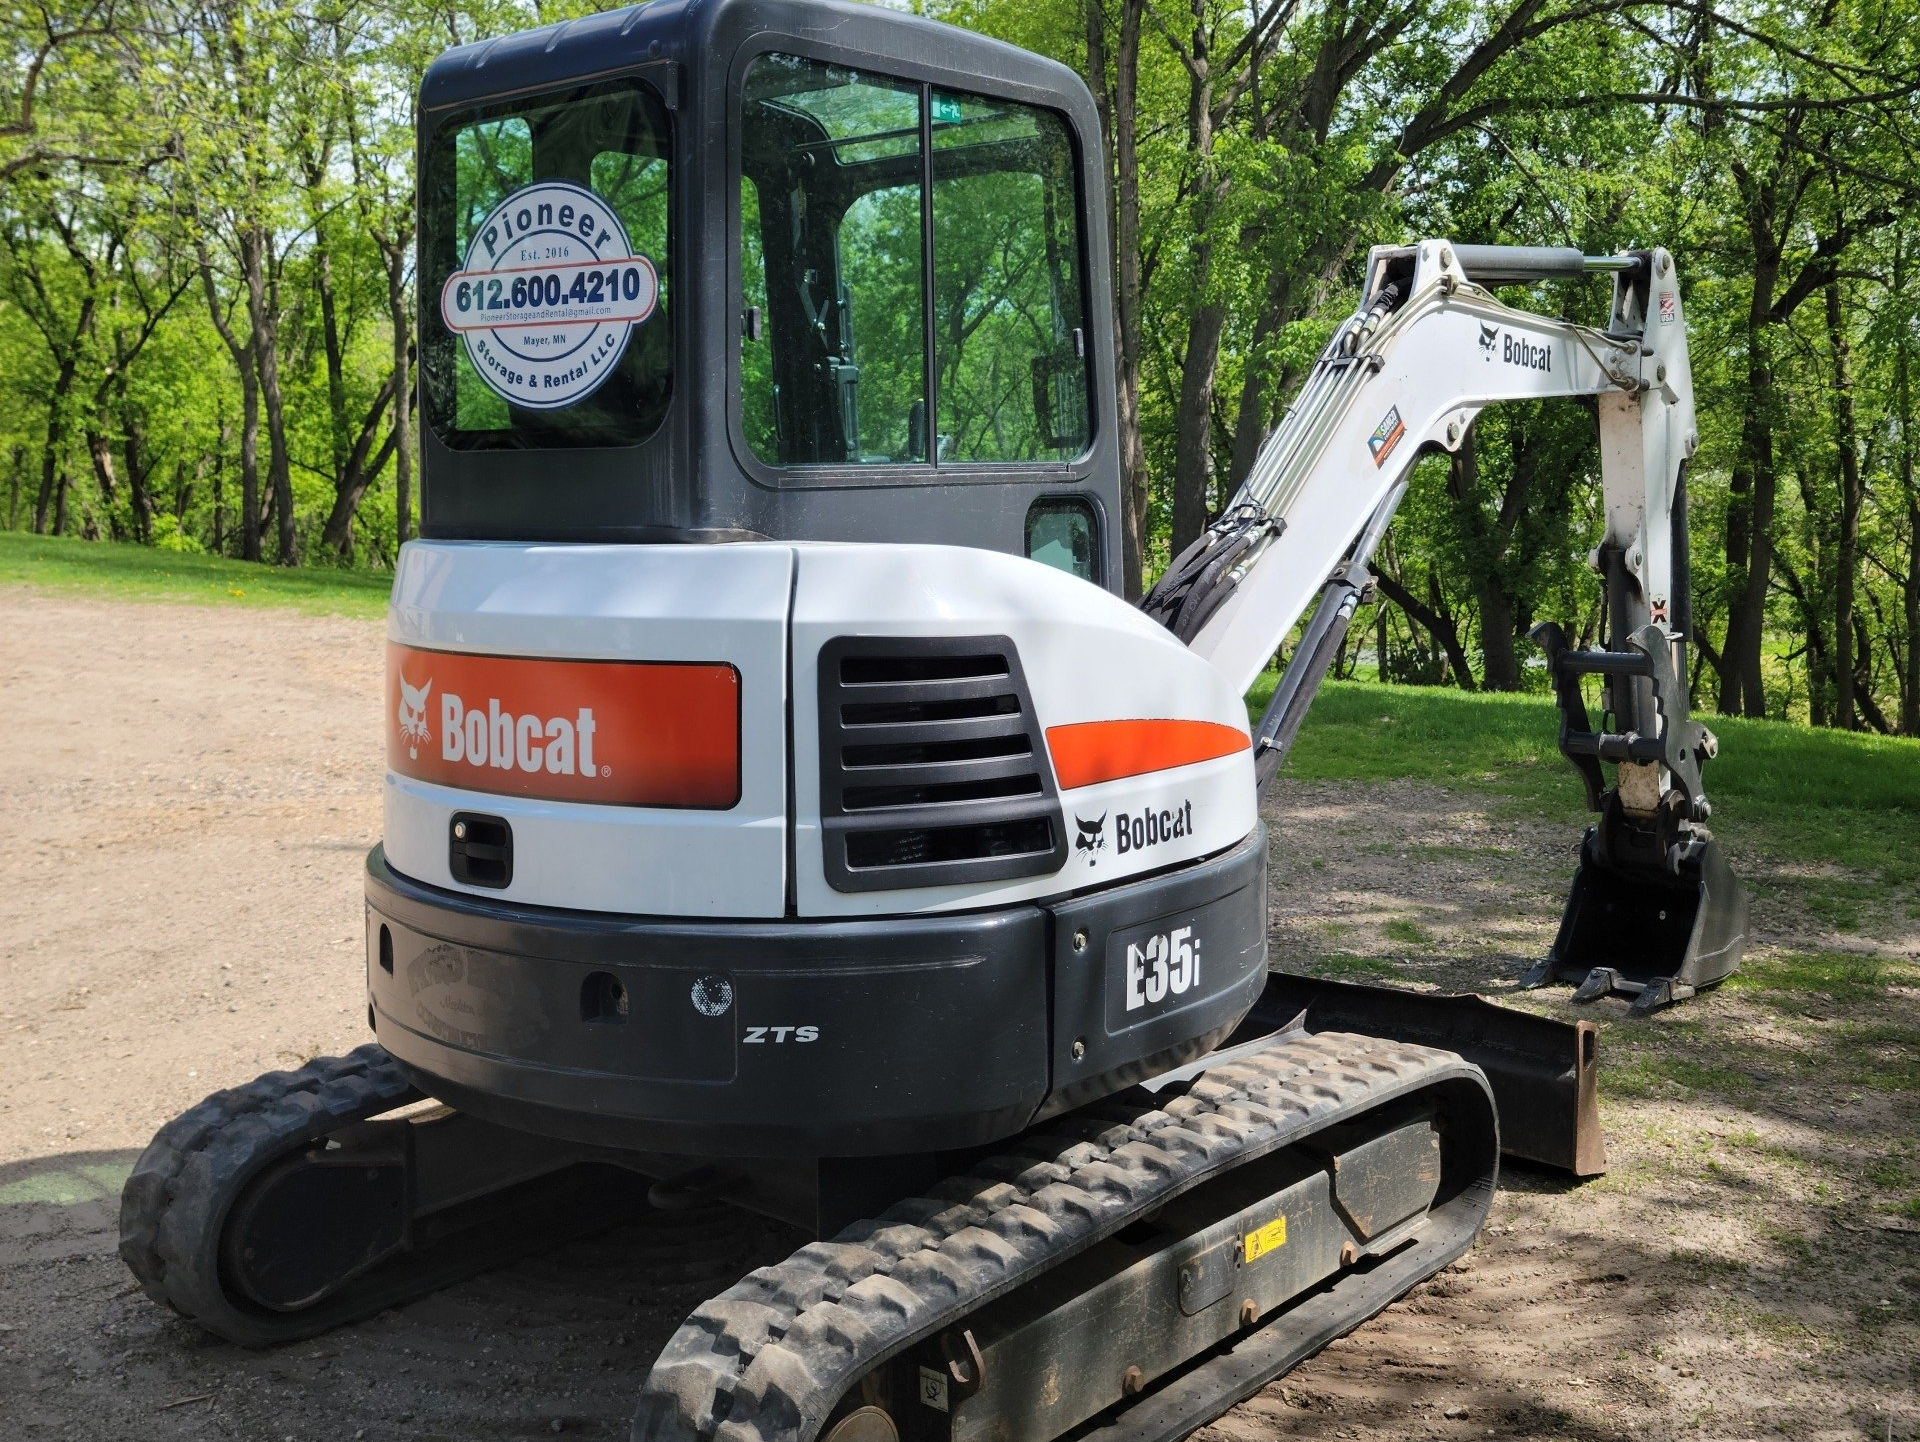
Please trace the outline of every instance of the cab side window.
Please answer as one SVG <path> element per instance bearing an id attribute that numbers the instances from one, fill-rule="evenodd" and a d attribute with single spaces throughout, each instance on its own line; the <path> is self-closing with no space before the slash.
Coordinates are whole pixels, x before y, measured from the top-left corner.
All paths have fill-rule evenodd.
<path id="1" fill-rule="evenodd" d="M 745 81 L 740 194 L 740 416 L 748 445 L 759 460 L 775 466 L 1061 462 L 1081 454 L 1090 436 L 1079 205 L 1071 143 L 1064 122 L 1045 110 L 933 89 L 792 56 L 769 53 L 751 63 Z"/>
<path id="2" fill-rule="evenodd" d="M 1002 462 L 1072 459 L 1088 442 L 1085 345 L 1072 146 L 1060 119 L 1036 108 L 933 91 L 934 344 L 943 460 Z"/>
<path id="3" fill-rule="evenodd" d="M 746 77 L 741 192 L 743 302 L 741 353 L 743 418 L 749 443 L 762 461 L 776 465 L 885 463 L 924 459 L 924 380 L 922 90 L 839 67 L 777 54 L 756 59 Z"/>

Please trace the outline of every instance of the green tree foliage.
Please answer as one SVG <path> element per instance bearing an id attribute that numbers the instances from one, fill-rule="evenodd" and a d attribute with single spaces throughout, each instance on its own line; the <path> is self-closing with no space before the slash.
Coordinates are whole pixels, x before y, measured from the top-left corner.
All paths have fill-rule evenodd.
<path id="1" fill-rule="evenodd" d="M 1138 588 L 1229 496 L 1357 289 L 1367 247 L 1421 235 L 1576 246 L 1592 254 L 1659 243 L 1676 254 L 1692 338 L 1702 443 L 1690 477 L 1699 705 L 1920 735 L 1920 490 L 1913 433 L 1920 298 L 1920 2 L 1867 0 L 1799 9 L 1744 0 L 917 0 L 913 7 L 1056 57 L 1091 80 L 1109 175 L 1129 585 Z M 0 23 L 0 497 L 6 525 L 304 564 L 390 565 L 413 510 L 413 92 L 421 69 L 444 46 L 595 9 L 590 0 L 65 0 L 23 0 Z M 1034 407 L 1034 378 L 1071 333 L 1074 247 L 1046 204 L 1062 156 L 1040 135 L 1031 177 L 951 175 L 934 205 L 934 354 L 944 415 L 918 419 L 920 202 L 911 189 L 862 199 L 841 239 L 866 261 L 856 296 L 861 451 L 891 457 L 927 441 L 996 459 L 1057 454 Z M 1587 410 L 1562 402 L 1488 412 L 1459 456 L 1426 458 L 1381 561 L 1381 597 L 1356 626 L 1343 666 L 1401 680 L 1506 690 L 1543 683 L 1524 629 L 1547 618 L 1599 635 L 1598 586 L 1584 559 L 1600 528 L 1598 463 Z M 1604 280 L 1519 293 L 1518 303 L 1588 319 L 1604 311 Z M 764 349 L 744 349 L 748 436 L 773 447 Z M 749 184 L 741 198 L 751 263 L 760 202 Z"/>
<path id="2" fill-rule="evenodd" d="M 1425 235 L 1608 251 L 1659 244 L 1677 255 L 1691 330 L 1703 441 L 1691 474 L 1699 703 L 1729 711 L 1915 734 L 1920 727 L 1920 507 L 1914 499 L 1913 387 L 1918 7 L 1904 0 L 1805 9 L 1707 0 L 1538 0 L 1381 6 L 1326 0 L 930 0 L 931 11 L 1045 51 L 1089 76 L 1100 100 L 1113 190 L 1122 414 L 1137 418 L 1132 538 L 1147 574 L 1219 510 L 1359 286 L 1366 247 Z M 1488 412 L 1460 457 L 1424 460 L 1380 563 L 1382 603 L 1362 617 L 1344 665 L 1403 680 L 1507 690 L 1545 685 L 1525 627 L 1556 618 L 1591 640 L 1599 633 L 1598 583 L 1583 561 L 1602 528 L 1592 417 L 1572 402 Z M 1603 280 L 1516 295 L 1517 303 L 1589 320 L 1605 314 Z"/>

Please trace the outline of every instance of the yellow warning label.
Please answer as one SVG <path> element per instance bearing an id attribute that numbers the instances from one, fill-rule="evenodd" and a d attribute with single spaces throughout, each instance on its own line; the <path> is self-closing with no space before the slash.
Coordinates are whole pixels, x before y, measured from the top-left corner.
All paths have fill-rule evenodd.
<path id="1" fill-rule="evenodd" d="M 1287 1218 L 1282 1215 L 1263 1226 L 1246 1234 L 1244 1238 L 1244 1261 L 1249 1264 L 1261 1257 L 1284 1246 L 1287 1240 Z"/>

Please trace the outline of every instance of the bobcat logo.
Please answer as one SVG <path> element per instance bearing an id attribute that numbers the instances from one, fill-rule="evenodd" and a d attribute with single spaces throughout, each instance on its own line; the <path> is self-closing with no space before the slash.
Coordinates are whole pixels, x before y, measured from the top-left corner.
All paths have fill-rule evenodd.
<path id="1" fill-rule="evenodd" d="M 1479 344 L 1486 360 L 1491 361 L 1499 338 L 1499 332 L 1497 327 L 1484 323 L 1480 323 Z"/>
<path id="2" fill-rule="evenodd" d="M 1092 853 L 1104 849 L 1106 842 L 1104 827 L 1107 814 L 1103 814 L 1091 821 L 1075 816 L 1078 833 L 1075 842 L 1075 852 L 1088 855 L 1090 866 L 1095 864 Z"/>
<path id="3" fill-rule="evenodd" d="M 407 743 L 409 758 L 418 759 L 419 747 L 432 741 L 426 713 L 427 701 L 433 685 L 431 677 L 424 686 L 415 687 L 408 684 L 402 675 L 400 679 L 401 701 L 397 714 L 401 738 Z"/>

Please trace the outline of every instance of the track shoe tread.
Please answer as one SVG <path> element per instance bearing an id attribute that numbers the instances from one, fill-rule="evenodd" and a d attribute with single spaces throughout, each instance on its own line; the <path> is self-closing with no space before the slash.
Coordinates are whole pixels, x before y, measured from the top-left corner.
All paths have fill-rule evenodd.
<path id="1" fill-rule="evenodd" d="M 1451 1053 L 1362 1035 L 1285 1033 L 1267 1049 L 1203 1073 L 1174 1099 L 1114 1099 L 1058 1119 L 921 1197 L 895 1203 L 877 1219 L 851 1224 L 831 1242 L 803 1248 L 777 1269 L 779 1306 L 790 1319 L 753 1348 L 728 1348 L 702 1307 L 676 1333 L 644 1386 L 632 1423 L 632 1442 L 811 1442 L 857 1380 L 882 1362 L 1211 1176 L 1300 1138 L 1325 1125 L 1432 1084 L 1479 1075 Z M 792 1268 L 808 1272 L 832 1267 L 831 1285 L 806 1285 Z"/>

